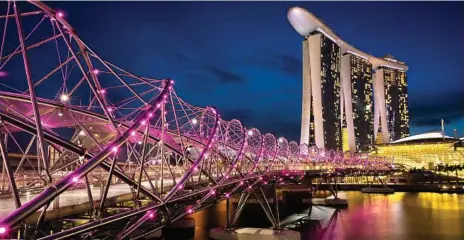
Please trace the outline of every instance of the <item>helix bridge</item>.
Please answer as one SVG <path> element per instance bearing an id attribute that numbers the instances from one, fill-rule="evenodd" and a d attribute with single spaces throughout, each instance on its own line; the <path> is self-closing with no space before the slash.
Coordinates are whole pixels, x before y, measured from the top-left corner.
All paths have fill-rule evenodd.
<path id="1" fill-rule="evenodd" d="M 188 104 L 176 91 L 176 82 L 171 79 L 156 79 L 138 75 L 102 58 L 79 37 L 75 30 L 66 20 L 65 14 L 37 1 L 22 2 L 9 1 L 1 3 L 0 90 L 0 149 L 3 162 L 0 219 L 0 236 L 30 239 L 55 239 L 96 237 L 110 227 L 116 228 L 114 239 L 141 238 L 185 216 L 206 208 L 234 195 L 283 184 L 297 184 L 309 176 L 331 176 L 383 174 L 392 170 L 393 165 L 385 160 L 361 154 L 344 153 L 301 144 L 243 125 L 238 119 L 222 119 L 221 110 L 213 106 L 201 107 Z M 60 232 L 44 231 L 43 226 L 52 219 L 63 218 L 87 212 L 88 220 L 66 225 Z M 115 208 L 123 202 L 132 202 L 128 207 Z M 140 227 L 148 223 L 152 226 L 140 232 Z"/>

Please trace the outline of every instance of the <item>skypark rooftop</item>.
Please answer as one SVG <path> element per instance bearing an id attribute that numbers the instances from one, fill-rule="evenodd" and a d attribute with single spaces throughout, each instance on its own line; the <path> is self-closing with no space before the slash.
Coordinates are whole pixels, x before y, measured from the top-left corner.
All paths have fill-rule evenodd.
<path id="1" fill-rule="evenodd" d="M 364 52 L 356 48 L 343 40 L 318 18 L 307 10 L 299 7 L 293 7 L 289 9 L 287 16 L 290 23 L 295 30 L 302 36 L 307 37 L 311 32 L 317 31 L 321 33 L 334 42 L 338 44 L 341 48 L 342 53 L 349 53 L 360 57 L 366 59 L 376 67 L 386 67 L 405 71 L 408 70 L 408 66 L 399 61 L 389 58 L 388 59 L 376 57 L 370 54 Z"/>

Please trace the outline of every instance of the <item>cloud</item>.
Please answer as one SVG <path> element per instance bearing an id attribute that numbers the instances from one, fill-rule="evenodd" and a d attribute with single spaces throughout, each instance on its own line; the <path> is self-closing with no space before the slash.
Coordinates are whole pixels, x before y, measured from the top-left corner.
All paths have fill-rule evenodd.
<path id="1" fill-rule="evenodd" d="M 295 57 L 290 55 L 280 54 L 276 54 L 262 53 L 261 56 L 252 56 L 246 61 L 253 65 L 266 68 L 275 71 L 279 71 L 289 75 L 298 76 L 302 75 L 302 63 L 301 59 Z"/>
<path id="2" fill-rule="evenodd" d="M 204 77 L 202 74 L 192 73 L 187 73 L 187 78 L 185 79 L 186 85 L 187 86 L 192 89 L 193 88 L 203 91 L 213 91 L 215 86 L 208 81 L 203 81 Z"/>
<path id="3" fill-rule="evenodd" d="M 260 130 L 263 134 L 268 132 L 274 135 L 276 138 L 281 137 L 285 137 L 289 142 L 292 141 L 296 141 L 298 142 L 300 134 L 300 130 L 301 126 L 300 121 L 296 121 L 282 120 L 278 118 L 271 118 L 273 119 L 268 119 L 264 121 L 264 125 L 260 126 Z"/>
<path id="4" fill-rule="evenodd" d="M 440 127 L 441 119 L 443 119 L 445 124 L 448 124 L 452 122 L 457 119 L 463 118 L 463 114 L 457 113 L 459 114 L 455 114 L 451 113 L 443 116 L 446 116 L 444 117 L 440 117 L 434 116 L 428 117 L 430 118 L 425 117 L 413 120 L 412 121 L 412 125 L 420 127 L 427 126 L 437 126 L 438 128 Z"/>
<path id="5" fill-rule="evenodd" d="M 194 59 L 185 55 L 179 53 L 175 53 L 173 56 L 174 59 L 178 61 L 183 63 L 187 63 L 187 64 L 196 62 L 198 61 Z"/>
<path id="6" fill-rule="evenodd" d="M 446 96 L 430 96 L 426 99 L 424 99 L 420 102 L 415 102 L 410 105 L 410 117 L 412 126 L 435 126 L 440 127 L 440 122 L 443 118 L 446 124 L 447 124 L 456 120 L 463 119 L 464 115 L 463 109 L 464 107 L 463 96 L 463 92 L 454 92 L 456 93 L 451 93 Z"/>
<path id="7" fill-rule="evenodd" d="M 197 76 L 201 76 L 205 80 L 209 80 L 213 82 L 226 83 L 238 83 L 245 82 L 246 78 L 236 73 L 229 71 L 200 59 L 195 59 L 189 56 L 183 54 L 177 53 L 173 55 L 174 64 L 181 66 L 183 69 L 183 71 L 190 72 L 194 72 L 195 70 Z"/>
<path id="8" fill-rule="evenodd" d="M 281 64 L 281 68 L 280 68 L 282 71 L 291 75 L 301 75 L 302 73 L 302 68 L 301 70 L 302 65 L 302 61 L 301 60 L 289 55 L 278 55 L 276 57 L 280 63 Z"/>
<path id="9" fill-rule="evenodd" d="M 254 111 L 250 109 L 242 108 L 238 108 L 234 109 L 230 109 L 228 110 L 224 109 L 220 110 L 220 113 L 222 117 L 222 119 L 229 120 L 236 119 L 240 121 L 245 125 L 243 126 L 249 125 L 255 117 Z"/>
<path id="10" fill-rule="evenodd" d="M 246 80 L 245 78 L 235 73 L 228 71 L 222 69 L 214 66 L 204 66 L 204 70 L 207 74 L 211 74 L 213 78 L 222 83 L 224 83 L 245 82 Z"/>
<path id="11" fill-rule="evenodd" d="M 297 141 L 300 134 L 300 121 L 291 121 L 287 119 L 282 119 L 280 116 L 273 113 L 265 114 L 255 114 L 255 110 L 244 108 L 239 108 L 235 109 L 228 109 L 230 110 L 223 109 L 219 111 L 223 119 L 228 120 L 237 119 L 242 122 L 245 127 L 248 128 L 256 127 L 262 134 L 271 133 L 277 138 L 281 136 L 285 137 L 289 141 Z"/>

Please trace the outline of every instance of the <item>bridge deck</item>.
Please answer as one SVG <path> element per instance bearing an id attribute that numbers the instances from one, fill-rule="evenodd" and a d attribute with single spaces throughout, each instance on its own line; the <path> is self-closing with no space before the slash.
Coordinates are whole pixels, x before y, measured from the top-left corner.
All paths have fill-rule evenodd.
<path id="1" fill-rule="evenodd" d="M 89 202 L 86 188 L 80 188 L 66 191 L 58 197 L 58 204 L 56 204 L 56 199 L 52 202 L 47 210 L 48 211 L 56 210 L 57 208 L 61 208 L 80 205 Z M 111 184 L 108 192 L 107 199 L 116 197 L 131 193 L 130 187 L 127 184 L 122 183 L 118 184 Z M 0 198 L 0 218 L 7 216 L 11 212 L 16 209 L 13 199 L 9 196 L 4 196 L 6 197 Z M 100 199 L 100 187 L 91 185 L 91 189 L 92 195 L 94 201 Z M 32 193 L 30 194 L 25 194 L 20 197 L 21 201 L 23 205 L 36 196 L 37 194 Z M 173 186 L 173 179 L 164 179 L 164 187 L 169 187 Z M 141 183 L 146 188 L 150 189 L 149 181 L 146 181 Z M 153 185 L 161 185 L 161 180 L 152 180 Z"/>

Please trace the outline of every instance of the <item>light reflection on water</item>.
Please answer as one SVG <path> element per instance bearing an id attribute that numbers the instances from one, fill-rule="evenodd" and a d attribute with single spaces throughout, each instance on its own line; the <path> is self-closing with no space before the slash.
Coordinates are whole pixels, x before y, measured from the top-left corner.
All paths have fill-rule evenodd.
<path id="1" fill-rule="evenodd" d="M 455 194 L 425 193 L 397 193 L 389 195 L 383 195 L 379 194 L 371 195 L 353 191 L 344 193 L 348 200 L 350 206 L 346 209 L 340 210 L 335 218 L 334 224 L 328 227 L 325 235 L 311 223 L 299 229 L 302 235 L 302 239 L 310 239 L 365 240 L 382 239 L 409 240 L 464 239 L 464 220 L 463 195 Z M 210 208 L 192 215 L 196 224 L 194 240 L 203 240 L 208 239 L 208 232 L 210 228 L 226 226 L 226 202 L 224 201 Z M 257 226 L 267 224 L 264 214 L 254 209 L 252 214 L 245 213 L 252 210 L 246 207 L 243 213 L 248 223 L 256 220 Z"/>
<path id="2" fill-rule="evenodd" d="M 198 212 L 194 213 L 191 217 L 195 219 L 195 235 L 194 240 L 204 240 L 209 239 L 208 234 L 209 236 L 209 229 L 217 227 L 222 227 L 226 225 L 226 201 L 223 201 L 213 206 L 208 209 Z M 230 208 L 230 217 L 233 214 Z"/>

